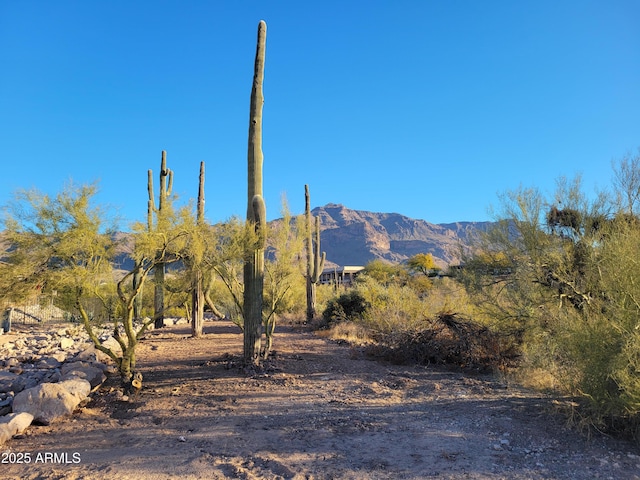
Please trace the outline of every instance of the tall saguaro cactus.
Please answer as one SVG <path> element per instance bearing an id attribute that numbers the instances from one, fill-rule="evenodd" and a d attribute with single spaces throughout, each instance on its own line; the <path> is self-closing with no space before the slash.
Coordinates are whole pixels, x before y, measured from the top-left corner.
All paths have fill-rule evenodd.
<path id="1" fill-rule="evenodd" d="M 326 253 L 324 252 L 320 256 L 320 219 L 315 216 L 315 229 L 312 231 L 311 219 L 309 185 L 305 185 L 305 205 L 306 239 L 307 267 L 306 277 L 307 320 L 312 321 L 316 314 L 316 286 L 319 282 L 326 258 Z M 315 235 L 315 242 L 312 240 Z"/>
<path id="2" fill-rule="evenodd" d="M 173 172 L 166 165 L 166 151 L 162 151 L 161 158 L 161 166 L 159 176 L 159 191 L 158 206 L 155 205 L 152 170 L 148 170 L 148 227 L 151 232 L 153 228 L 153 214 L 156 213 L 156 223 L 155 228 L 159 231 L 163 231 L 166 227 L 166 207 L 168 199 L 171 194 L 173 179 Z M 165 277 L 165 262 L 158 262 L 154 268 L 154 281 L 155 285 L 154 292 L 154 324 L 155 328 L 162 328 L 164 325 L 164 299 Z"/>
<path id="3" fill-rule="evenodd" d="M 204 308 L 205 298 L 203 281 L 204 282 L 202 271 L 197 261 L 194 264 L 194 285 L 192 293 L 192 337 L 198 337 L 202 336 L 204 317 Z M 197 202 L 197 213 L 196 220 L 198 229 L 202 228 L 204 224 L 204 204 L 205 202 L 204 195 L 205 165 L 202 161 L 200 165 L 199 184 Z"/>
<path id="4" fill-rule="evenodd" d="M 244 271 L 244 294 L 243 299 L 244 335 L 244 361 L 246 365 L 258 365 L 261 345 L 264 273 L 264 252 L 266 237 L 266 209 L 263 197 L 262 176 L 263 157 L 262 146 L 262 112 L 264 100 L 263 93 L 263 85 L 266 42 L 266 25 L 265 21 L 260 21 L 258 26 L 257 43 L 250 106 L 248 153 L 248 194 L 247 223 L 254 228 L 257 234 L 257 239 L 248 249 L 245 256 Z"/>

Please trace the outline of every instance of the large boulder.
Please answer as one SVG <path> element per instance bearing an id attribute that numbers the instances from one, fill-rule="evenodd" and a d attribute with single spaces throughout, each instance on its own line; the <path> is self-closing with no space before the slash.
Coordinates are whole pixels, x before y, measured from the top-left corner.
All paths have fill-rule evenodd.
<path id="1" fill-rule="evenodd" d="M 84 361 L 92 363 L 99 363 L 106 364 L 112 362 L 111 358 L 106 354 L 94 347 L 96 346 L 92 343 L 83 348 L 75 355 L 71 361 Z M 113 351 L 118 355 L 121 351 L 120 347 L 112 336 L 106 336 L 105 339 L 109 339 L 106 346 L 114 349 Z M 101 345 L 105 346 L 105 342 L 103 340 Z"/>
<path id="2" fill-rule="evenodd" d="M 59 368 L 62 364 L 66 357 L 66 355 L 62 354 L 56 354 L 52 355 L 42 356 L 36 366 L 39 369 L 52 369 Z"/>
<path id="3" fill-rule="evenodd" d="M 87 398 L 91 391 L 91 385 L 87 380 L 78 378 L 71 378 L 57 383 L 78 399 L 78 403 Z"/>
<path id="4" fill-rule="evenodd" d="M 29 413 L 24 412 L 20 413 L 12 413 L 2 417 L 0 417 L 0 445 L 4 444 L 9 439 L 15 435 L 23 433 L 31 424 L 35 417 Z"/>
<path id="5" fill-rule="evenodd" d="M 92 390 L 101 385 L 106 379 L 106 377 L 102 369 L 90 364 L 86 362 L 78 361 L 64 364 L 61 369 L 62 380 L 67 380 L 73 378 L 80 378 L 86 380 L 90 383 Z"/>
<path id="6" fill-rule="evenodd" d="M 10 432 L 9 428 L 5 425 L 4 424 L 0 424 L 0 445 L 2 445 L 13 436 Z"/>
<path id="7" fill-rule="evenodd" d="M 78 404 L 88 396 L 91 390 L 91 384 L 86 380 L 79 378 L 73 377 L 58 383 L 43 383 L 37 386 L 23 391 L 16 395 L 13 402 L 13 409 L 14 413 L 26 412 L 32 414 L 35 422 L 47 425 L 61 417 L 71 414 Z"/>

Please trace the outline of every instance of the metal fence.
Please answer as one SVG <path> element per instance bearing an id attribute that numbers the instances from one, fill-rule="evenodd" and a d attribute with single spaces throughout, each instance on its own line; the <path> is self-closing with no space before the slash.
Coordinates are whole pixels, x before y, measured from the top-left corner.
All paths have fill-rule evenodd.
<path id="1" fill-rule="evenodd" d="M 53 304 L 53 298 L 41 296 L 30 301 L 22 305 L 4 305 L 3 311 L 2 320 L 15 324 L 34 324 L 46 322 L 69 320 L 70 315 Z"/>

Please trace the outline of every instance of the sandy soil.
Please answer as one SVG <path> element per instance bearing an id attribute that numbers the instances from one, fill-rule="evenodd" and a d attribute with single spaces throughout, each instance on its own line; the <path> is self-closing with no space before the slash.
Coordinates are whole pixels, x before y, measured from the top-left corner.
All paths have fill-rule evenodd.
<path id="1" fill-rule="evenodd" d="M 145 377 L 143 390 L 128 402 L 116 401 L 116 379 L 109 379 L 73 417 L 49 426 L 31 426 L 24 436 L 12 439 L 2 448 L 1 478 L 46 479 L 393 479 L 453 478 L 484 479 L 640 479 L 640 449 L 635 445 L 600 436 L 587 437 L 566 427 L 566 419 L 556 413 L 558 400 L 506 384 L 490 376 L 473 376 L 435 367 L 393 365 L 366 359 L 356 350 L 294 327 L 279 328 L 274 346 L 276 352 L 263 373 L 250 375 L 239 369 L 242 339 L 239 329 L 228 322 L 207 323 L 204 339 L 190 339 L 188 328 L 177 326 L 150 333 L 139 349 L 139 366 Z M 15 464 L 18 458 L 28 455 L 31 463 Z"/>

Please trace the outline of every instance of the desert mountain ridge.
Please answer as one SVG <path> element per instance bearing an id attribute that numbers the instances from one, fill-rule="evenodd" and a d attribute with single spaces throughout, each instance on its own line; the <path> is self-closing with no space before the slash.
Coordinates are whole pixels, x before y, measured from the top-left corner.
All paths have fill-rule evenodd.
<path id="1" fill-rule="evenodd" d="M 435 224 L 419 219 L 415 219 L 396 213 L 384 213 L 350 209 L 340 204 L 330 203 L 323 206 L 314 208 L 311 212 L 314 217 L 319 217 L 321 222 L 321 250 L 326 252 L 325 268 L 331 268 L 335 266 L 363 266 L 372 261 L 378 259 L 391 263 L 398 264 L 419 253 L 431 253 L 437 265 L 442 268 L 460 263 L 461 248 L 469 249 L 473 239 L 478 233 L 487 230 L 494 222 L 462 222 Z M 122 269 L 133 269 L 133 262 L 129 255 L 132 248 L 130 242 L 125 242 L 116 262 Z M 128 237 L 127 233 L 119 233 L 118 238 Z M 282 221 L 275 218 L 274 222 Z"/>
<path id="2" fill-rule="evenodd" d="M 398 213 L 381 213 L 350 209 L 340 204 L 330 203 L 321 207 L 317 207 L 312 210 L 312 215 L 319 217 L 321 222 L 321 250 L 327 253 L 327 264 L 348 265 L 365 265 L 373 260 L 378 259 L 394 263 L 401 263 L 417 253 L 431 253 L 439 266 L 443 268 L 460 262 L 460 248 L 468 248 L 477 234 L 488 229 L 494 222 L 462 222 L 435 224 L 423 220 L 410 218 Z"/>
<path id="3" fill-rule="evenodd" d="M 365 265 L 373 260 L 378 259 L 393 263 L 401 263 L 417 253 L 432 253 L 437 265 L 443 268 L 460 262 L 460 250 L 469 248 L 474 237 L 480 232 L 487 230 L 494 222 L 462 222 L 435 224 L 419 219 L 415 219 L 396 213 L 382 213 L 350 209 L 340 204 L 331 203 L 312 209 L 312 215 L 321 218 L 321 249 L 327 256 L 325 267 L 352 265 Z M 131 235 L 126 232 L 117 232 L 114 237 L 121 242 L 115 261 L 119 268 L 128 269 L 133 268 Z M 0 251 L 5 251 L 7 247 L 0 232 Z"/>

